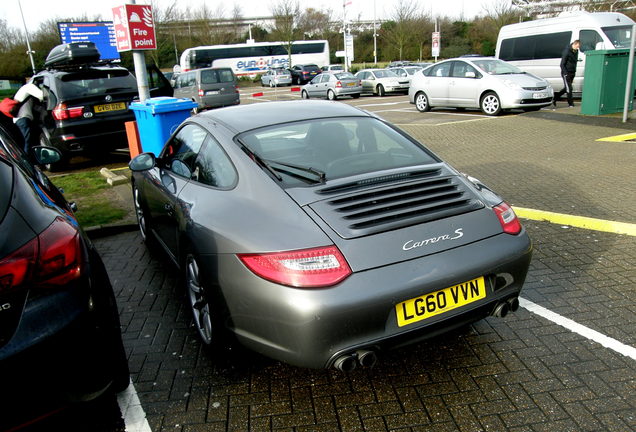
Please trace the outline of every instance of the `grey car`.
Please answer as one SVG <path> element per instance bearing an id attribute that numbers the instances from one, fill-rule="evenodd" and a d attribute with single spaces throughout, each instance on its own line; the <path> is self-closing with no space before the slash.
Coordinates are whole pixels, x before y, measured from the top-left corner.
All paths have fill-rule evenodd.
<path id="1" fill-rule="evenodd" d="M 429 111 L 433 107 L 479 108 L 484 114 L 495 116 L 508 109 L 522 109 L 526 111 L 534 111 L 550 105 L 554 94 L 553 87 L 544 79 L 522 71 L 512 64 L 490 57 L 471 57 L 446 60 L 438 63 L 414 75 L 409 92 L 409 100 L 421 112 Z"/>
<path id="2" fill-rule="evenodd" d="M 261 85 L 264 86 L 275 87 L 283 85 L 288 86 L 292 84 L 291 72 L 287 69 L 277 68 L 273 68 L 265 72 L 261 77 Z"/>
<path id="3" fill-rule="evenodd" d="M 404 93 L 408 92 L 409 86 L 409 80 L 406 78 L 399 77 L 396 73 L 388 69 L 368 69 L 357 72 L 355 76 L 362 81 L 363 93 L 371 93 L 380 96 L 384 96 L 388 93 L 393 93 L 400 92 Z"/>
<path id="4" fill-rule="evenodd" d="M 330 100 L 335 100 L 339 97 L 344 96 L 350 96 L 354 98 L 359 98 L 362 91 L 362 86 L 360 80 L 350 73 L 344 72 L 324 72 L 313 78 L 311 82 L 303 86 L 301 92 L 302 99 L 308 99 L 312 97 L 326 98 Z"/>
<path id="5" fill-rule="evenodd" d="M 195 112 L 210 108 L 214 108 L 239 104 L 240 98 L 237 81 L 236 77 L 230 68 L 202 68 L 179 74 L 174 87 L 174 97 L 190 99 L 198 104 Z"/>
<path id="6" fill-rule="evenodd" d="M 358 366 L 373 366 L 382 350 L 417 342 L 491 315 L 501 317 L 516 309 L 531 257 L 532 243 L 510 206 L 478 180 L 460 173 L 400 129 L 361 109 L 328 101 L 298 100 L 244 105 L 205 112 L 183 122 L 158 157 L 145 152 L 131 161 L 133 194 L 141 236 L 153 248 L 159 244 L 183 274 L 194 325 L 205 347 L 213 347 L 230 334 L 252 350 L 296 366 L 349 371 Z"/>
<path id="7" fill-rule="evenodd" d="M 423 67 L 417 66 L 406 66 L 402 67 L 390 68 L 389 70 L 393 71 L 393 72 L 401 78 L 409 79 L 408 80 L 410 85 L 413 75 L 417 72 L 422 71 Z"/>

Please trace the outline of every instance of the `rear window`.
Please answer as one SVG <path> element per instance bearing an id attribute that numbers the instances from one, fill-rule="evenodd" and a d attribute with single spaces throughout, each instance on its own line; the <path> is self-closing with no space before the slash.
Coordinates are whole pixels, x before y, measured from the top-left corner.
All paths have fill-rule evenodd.
<path id="1" fill-rule="evenodd" d="M 306 65 L 304 68 L 305 70 L 310 71 L 318 71 L 320 70 L 317 65 Z"/>
<path id="2" fill-rule="evenodd" d="M 239 140 L 263 159 L 270 162 L 274 169 L 279 169 L 285 186 L 298 186 L 308 184 L 296 175 L 291 175 L 278 167 L 276 163 L 308 168 L 324 172 L 326 180 L 394 168 L 431 164 L 439 161 L 419 144 L 408 138 L 378 119 L 365 117 L 350 117 L 352 118 L 322 119 L 283 124 L 248 132 L 239 136 Z"/>
<path id="3" fill-rule="evenodd" d="M 212 84 L 232 82 L 234 81 L 234 75 L 230 69 L 209 69 L 201 71 L 201 84 Z"/>
<path id="4" fill-rule="evenodd" d="M 60 91 L 64 98 L 72 98 L 98 94 L 120 92 L 137 92 L 137 85 L 136 80 L 128 70 L 89 70 L 70 73 L 61 76 L 60 79 L 61 84 Z"/>

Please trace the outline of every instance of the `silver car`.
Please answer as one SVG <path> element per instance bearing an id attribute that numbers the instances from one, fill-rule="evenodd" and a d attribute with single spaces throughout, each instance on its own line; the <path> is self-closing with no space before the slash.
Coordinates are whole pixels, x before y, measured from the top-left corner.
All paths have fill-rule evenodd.
<path id="1" fill-rule="evenodd" d="M 399 77 L 403 78 L 408 79 L 410 83 L 415 73 L 420 71 L 424 68 L 420 66 L 403 66 L 405 67 L 400 67 L 392 68 L 388 69 L 390 70 L 397 74 Z"/>
<path id="2" fill-rule="evenodd" d="M 366 69 L 358 72 L 355 76 L 362 81 L 363 93 L 371 93 L 380 96 L 384 96 L 386 93 L 407 92 L 409 88 L 409 80 L 405 78 L 401 78 L 395 73 L 387 69 Z"/>
<path id="3" fill-rule="evenodd" d="M 530 264 L 532 243 L 510 206 L 479 181 L 455 170 L 414 138 L 372 114 L 344 103 L 313 100 L 299 100 L 249 104 L 209 111 L 185 120 L 166 144 L 159 158 L 144 152 L 131 161 L 133 197 L 141 235 L 152 250 L 164 250 L 181 272 L 194 328 L 210 355 L 231 335 L 247 347 L 278 360 L 299 366 L 349 371 L 358 366 L 373 366 L 380 351 L 422 340 L 492 315 L 502 317 L 520 307 L 518 298 Z"/>
<path id="4" fill-rule="evenodd" d="M 344 96 L 350 96 L 354 98 L 359 98 L 362 91 L 361 81 L 352 74 L 348 72 L 324 72 L 312 79 L 312 81 L 302 87 L 301 95 L 303 99 L 308 99 L 312 97 L 326 98 L 330 100 L 335 100 L 339 97 Z"/>
<path id="5" fill-rule="evenodd" d="M 288 86 L 292 84 L 291 73 L 286 69 L 282 69 L 271 69 L 269 70 L 261 76 L 261 84 L 264 86 L 275 87 L 283 85 Z"/>
<path id="6" fill-rule="evenodd" d="M 553 89 L 546 80 L 525 72 L 512 65 L 501 60 L 488 57 L 471 57 L 446 60 L 415 74 L 409 92 L 409 100 L 421 112 L 429 111 L 433 107 L 479 108 L 487 115 L 497 115 L 507 109 L 522 109 L 526 111 L 534 111 L 551 104 L 554 93 Z"/>

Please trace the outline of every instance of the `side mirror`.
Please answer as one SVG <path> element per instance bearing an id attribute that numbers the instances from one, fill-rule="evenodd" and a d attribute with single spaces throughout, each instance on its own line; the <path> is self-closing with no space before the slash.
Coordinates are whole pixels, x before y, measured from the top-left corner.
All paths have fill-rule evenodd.
<path id="1" fill-rule="evenodd" d="M 473 71 L 468 71 L 465 73 L 465 77 L 468 78 L 476 78 L 476 73 Z"/>
<path id="2" fill-rule="evenodd" d="M 31 149 L 37 163 L 42 165 L 55 163 L 61 160 L 62 156 L 59 150 L 53 147 L 43 146 L 35 146 Z"/>
<path id="3" fill-rule="evenodd" d="M 136 172 L 145 171 L 154 168 L 156 165 L 156 156 L 152 153 L 143 153 L 138 155 L 130 161 L 129 165 L 130 171 Z"/>

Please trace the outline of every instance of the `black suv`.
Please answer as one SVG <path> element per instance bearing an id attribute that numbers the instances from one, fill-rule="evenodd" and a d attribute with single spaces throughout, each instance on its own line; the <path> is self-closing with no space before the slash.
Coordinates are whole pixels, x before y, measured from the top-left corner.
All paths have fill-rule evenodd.
<path id="1" fill-rule="evenodd" d="M 85 63 L 79 58 L 69 63 L 68 56 L 74 55 L 72 44 L 65 44 L 72 47 L 65 52 L 69 55 L 58 62 L 47 60 L 47 69 L 36 74 L 31 81 L 44 91 L 43 112 L 41 120 L 42 131 L 40 141 L 42 145 L 53 146 L 61 151 L 63 158 L 58 168 L 73 155 L 80 154 L 96 155 L 127 146 L 125 122 L 135 120 L 134 113 L 128 109 L 129 105 L 138 95 L 137 82 L 133 74 L 125 68 L 109 64 L 96 63 L 96 57 L 87 57 Z M 157 68 L 148 70 L 149 86 L 151 90 L 151 96 L 172 96 L 172 88 L 169 82 Z M 56 46 L 49 56 L 60 51 Z"/>
<path id="2" fill-rule="evenodd" d="M 292 81 L 293 84 L 305 84 L 313 79 L 317 75 L 321 73 L 320 69 L 317 65 L 313 64 L 306 64 L 302 65 L 296 65 L 291 69 Z"/>

